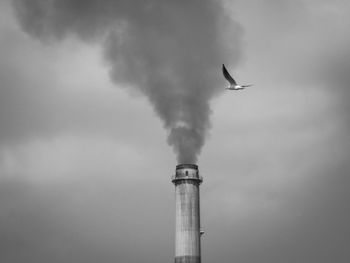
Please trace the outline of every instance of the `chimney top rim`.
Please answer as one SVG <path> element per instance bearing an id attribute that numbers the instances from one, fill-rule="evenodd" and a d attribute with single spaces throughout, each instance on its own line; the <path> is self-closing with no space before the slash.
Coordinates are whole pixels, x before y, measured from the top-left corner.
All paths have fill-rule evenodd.
<path id="1" fill-rule="evenodd" d="M 187 168 L 192 169 L 198 170 L 198 165 L 194 164 L 179 164 L 176 166 L 176 170 L 185 169 Z"/>

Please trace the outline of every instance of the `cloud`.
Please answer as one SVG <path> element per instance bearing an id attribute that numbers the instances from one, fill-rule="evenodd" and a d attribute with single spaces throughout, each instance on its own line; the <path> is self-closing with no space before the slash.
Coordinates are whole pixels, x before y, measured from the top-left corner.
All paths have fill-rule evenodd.
<path id="1" fill-rule="evenodd" d="M 109 262 L 138 262 L 142 259 L 146 262 L 163 262 L 171 257 L 171 234 L 172 230 L 169 226 L 171 219 L 171 208 L 167 204 L 171 195 L 166 186 L 159 190 L 159 185 L 151 178 L 154 186 L 140 194 L 141 185 L 135 186 L 135 182 L 124 180 L 114 174 L 92 174 L 74 177 L 52 181 L 43 180 L 39 183 L 35 182 L 20 174 L 0 179 L 1 200 L 0 227 L 1 237 L 0 260 L 5 263 L 26 261 L 31 262 L 94 262 L 98 261 Z M 147 212 L 150 207 L 159 208 L 158 212 L 151 213 Z M 149 178 L 142 178 L 139 181 L 143 186 Z M 114 184 L 105 184 L 106 180 L 113 180 Z M 170 186 L 170 182 L 166 181 L 165 184 Z M 159 193 L 164 198 L 159 198 Z M 146 223 L 150 227 L 144 227 Z"/>
<path id="2" fill-rule="evenodd" d="M 96 47 L 84 45 L 75 41 L 67 41 L 59 46 L 44 46 L 40 43 L 29 38 L 17 29 L 8 9 L 4 8 L 2 14 L 5 21 L 0 29 L 0 54 L 2 58 L 0 62 L 0 121 L 1 125 L 0 140 L 0 149 L 8 149 L 35 141 L 50 140 L 58 136 L 82 136 L 86 135 L 109 138 L 134 144 L 137 140 L 140 146 L 144 142 L 138 135 L 141 128 L 144 136 L 151 138 L 150 134 L 162 134 L 159 124 L 153 117 L 151 109 L 145 100 L 131 98 L 121 90 L 115 88 L 108 78 L 106 67 L 101 61 L 99 51 Z M 138 120 L 139 113 L 146 113 L 142 120 Z M 120 125 L 121 120 L 128 120 L 128 125 Z M 145 123 L 151 124 L 146 127 Z"/>

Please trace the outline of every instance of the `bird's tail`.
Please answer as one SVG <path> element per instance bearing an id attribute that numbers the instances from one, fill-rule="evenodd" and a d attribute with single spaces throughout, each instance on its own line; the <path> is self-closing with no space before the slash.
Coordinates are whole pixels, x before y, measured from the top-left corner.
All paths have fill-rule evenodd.
<path id="1" fill-rule="evenodd" d="M 250 85 L 242 85 L 243 88 L 250 87 L 254 85 L 252 84 L 248 84 Z"/>

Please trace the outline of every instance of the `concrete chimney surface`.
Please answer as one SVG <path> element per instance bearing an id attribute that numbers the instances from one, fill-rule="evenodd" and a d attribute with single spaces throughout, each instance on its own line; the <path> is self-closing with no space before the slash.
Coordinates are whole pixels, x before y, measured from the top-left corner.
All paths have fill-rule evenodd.
<path id="1" fill-rule="evenodd" d="M 198 166 L 193 164 L 181 164 L 176 166 L 176 174 L 172 177 L 172 181 L 175 185 L 176 220 L 175 218 L 176 225 L 175 240 L 175 263 L 201 263 L 200 244 L 200 212 L 199 189 L 202 179 L 199 175 Z"/>

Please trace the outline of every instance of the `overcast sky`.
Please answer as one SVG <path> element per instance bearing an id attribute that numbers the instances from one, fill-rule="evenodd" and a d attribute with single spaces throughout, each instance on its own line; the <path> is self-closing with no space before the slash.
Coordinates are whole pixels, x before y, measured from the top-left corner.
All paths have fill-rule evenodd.
<path id="1" fill-rule="evenodd" d="M 53 1 L 56 9 L 43 5 L 42 1 L 2 0 L 0 6 L 0 263 L 43 262 L 144 262 L 148 263 L 172 262 L 174 255 L 174 188 L 169 177 L 174 173 L 177 159 L 167 137 L 176 123 L 167 122 L 172 115 L 162 109 L 176 101 L 161 92 L 170 88 L 172 94 L 187 94 L 199 108 L 188 107 L 189 117 L 177 121 L 192 122 L 206 110 L 203 118 L 203 140 L 198 148 L 198 165 L 204 181 L 201 187 L 201 222 L 205 233 L 202 244 L 202 262 L 270 263 L 274 262 L 295 263 L 341 263 L 350 261 L 350 190 L 350 86 L 350 2 L 346 0 L 295 0 L 207 1 L 202 5 L 179 1 L 173 6 L 173 1 L 149 1 L 146 9 L 133 8 L 128 1 Z M 238 82 L 256 84 L 252 88 L 237 92 L 224 91 L 226 83 L 221 74 L 221 62 L 225 64 Z M 164 68 L 179 75 L 163 75 L 158 84 L 159 71 Z M 202 71 L 205 76 L 193 90 Z M 128 44 L 119 48 L 118 40 Z M 155 11 L 160 13 L 158 17 L 149 16 Z M 146 61 L 146 71 L 139 66 Z M 186 83 L 177 88 L 176 83 Z"/>

